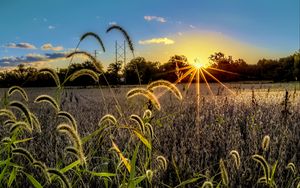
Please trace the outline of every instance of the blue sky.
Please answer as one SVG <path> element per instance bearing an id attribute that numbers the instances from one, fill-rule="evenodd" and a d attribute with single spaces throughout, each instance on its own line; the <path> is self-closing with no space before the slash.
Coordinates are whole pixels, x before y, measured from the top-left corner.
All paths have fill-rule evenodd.
<path id="1" fill-rule="evenodd" d="M 67 62 L 62 56 L 76 47 L 80 36 L 84 33 L 90 31 L 95 32 L 100 35 L 106 47 L 107 52 L 99 56 L 104 65 L 114 62 L 114 44 L 115 40 L 123 41 L 121 35 L 115 31 L 106 35 L 105 31 L 110 24 L 117 24 L 125 28 L 133 40 L 137 55 L 141 55 L 152 61 L 166 62 L 171 55 L 178 54 L 187 55 L 190 61 L 199 56 L 203 61 L 207 61 L 207 57 L 214 52 L 221 51 L 236 58 L 243 58 L 249 63 L 256 63 L 259 58 L 276 58 L 288 55 L 299 49 L 299 0 L 253 0 L 249 1 L 235 0 L 154 0 L 150 1 L 140 0 L 106 0 L 77 1 L 73 0 L 54 0 L 50 1 L 32 0 L 0 0 L 0 67 L 11 67 L 23 62 L 31 63 L 37 66 L 44 66 L 61 67 L 66 66 Z M 85 40 L 79 48 L 91 52 L 96 49 L 100 49 L 96 42 L 92 40 Z"/>

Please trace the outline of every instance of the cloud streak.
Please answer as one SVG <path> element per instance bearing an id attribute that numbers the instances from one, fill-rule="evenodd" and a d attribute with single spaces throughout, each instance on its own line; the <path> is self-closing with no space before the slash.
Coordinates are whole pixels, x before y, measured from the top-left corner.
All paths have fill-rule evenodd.
<path id="1" fill-rule="evenodd" d="M 50 43 L 45 43 L 45 44 L 41 46 L 41 50 L 50 51 L 61 51 L 65 49 L 61 46 L 54 46 Z"/>
<path id="2" fill-rule="evenodd" d="M 36 47 L 32 44 L 24 42 L 20 42 L 22 43 L 10 43 L 5 46 L 7 48 L 14 48 L 29 49 L 36 49 Z"/>
<path id="3" fill-rule="evenodd" d="M 13 66 L 15 66 L 21 63 L 31 63 L 43 61 L 48 61 L 63 58 L 65 57 L 66 53 L 59 52 L 56 53 L 48 53 L 44 54 L 30 53 L 24 56 L 17 57 L 11 56 L 4 57 L 0 58 L 0 67 Z"/>
<path id="4" fill-rule="evenodd" d="M 144 19 L 147 21 L 156 21 L 162 23 L 163 23 L 167 22 L 165 18 L 157 16 L 144 16 Z"/>
<path id="5" fill-rule="evenodd" d="M 145 45 L 152 44 L 161 44 L 168 45 L 173 44 L 176 42 L 173 40 L 165 37 L 163 38 L 154 38 L 146 40 L 141 40 L 140 39 L 139 44 Z"/>

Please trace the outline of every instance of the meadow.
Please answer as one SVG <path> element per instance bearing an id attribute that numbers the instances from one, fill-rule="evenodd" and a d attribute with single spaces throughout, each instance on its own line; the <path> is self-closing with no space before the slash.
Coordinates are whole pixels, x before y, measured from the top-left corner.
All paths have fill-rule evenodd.
<path id="1" fill-rule="evenodd" d="M 1 89 L 2 96 L 0 113 L 1 117 L 0 138 L 1 142 L 0 177 L 1 187 L 159 187 L 300 187 L 300 136 L 300 87 L 299 83 L 260 83 L 251 84 L 233 83 L 225 84 L 233 91 L 232 93 L 217 83 L 210 83 L 214 95 L 211 95 L 205 84 L 201 84 L 199 102 L 197 103 L 196 84 L 187 89 L 185 84 L 178 84 L 176 89 L 171 85 L 155 89 L 153 93 L 160 106 L 160 110 L 148 94 L 128 96 L 136 88 L 146 88 L 146 85 L 136 86 L 85 88 L 25 88 L 13 87 L 9 89 Z M 182 100 L 177 99 L 180 93 Z M 197 109 L 199 109 L 199 115 L 197 119 Z"/>

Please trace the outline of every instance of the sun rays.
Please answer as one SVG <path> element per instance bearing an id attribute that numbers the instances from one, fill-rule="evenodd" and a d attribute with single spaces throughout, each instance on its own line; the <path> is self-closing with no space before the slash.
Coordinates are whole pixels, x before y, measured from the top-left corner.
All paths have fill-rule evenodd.
<path id="1" fill-rule="evenodd" d="M 240 75 L 226 70 L 220 69 L 213 67 L 208 63 L 203 62 L 198 58 L 197 58 L 192 62 L 185 66 L 179 68 L 176 64 L 176 67 L 174 71 L 177 76 L 177 80 L 174 83 L 175 85 L 180 83 L 184 80 L 188 80 L 187 82 L 186 91 L 189 89 L 192 83 L 195 83 L 196 91 L 196 124 L 199 124 L 200 120 L 200 109 L 201 87 L 201 83 L 205 83 L 206 86 L 209 92 L 214 97 L 214 93 L 210 85 L 209 81 L 211 80 L 219 84 L 226 89 L 229 93 L 234 94 L 234 92 L 217 78 L 218 77 L 214 76 L 212 72 L 219 72 L 229 74 Z M 160 97 L 166 92 L 162 92 L 157 96 Z M 210 80 L 207 79 L 209 78 Z"/>

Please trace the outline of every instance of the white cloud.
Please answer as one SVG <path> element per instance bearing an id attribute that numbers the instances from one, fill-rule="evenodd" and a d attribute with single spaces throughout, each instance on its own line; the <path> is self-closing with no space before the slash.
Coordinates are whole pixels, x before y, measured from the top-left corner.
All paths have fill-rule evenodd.
<path id="1" fill-rule="evenodd" d="M 196 27 L 197 26 L 191 25 L 189 25 L 190 28 L 195 29 Z"/>
<path id="2" fill-rule="evenodd" d="M 154 38 L 146 40 L 141 40 L 140 39 L 139 44 L 145 45 L 150 44 L 161 44 L 168 45 L 176 43 L 171 39 L 165 37 L 163 38 Z"/>
<path id="3" fill-rule="evenodd" d="M 64 48 L 61 46 L 53 46 L 51 43 L 47 43 L 43 45 L 42 44 L 41 49 L 44 50 L 59 51 L 63 50 Z"/>
<path id="4" fill-rule="evenodd" d="M 41 54 L 34 53 L 30 53 L 26 55 L 26 60 L 28 61 L 32 61 L 43 60 L 47 58 L 45 55 Z"/>
<path id="5" fill-rule="evenodd" d="M 13 61 L 17 60 L 17 58 L 13 56 L 4 56 L 6 57 L 2 57 L 1 60 L 6 61 Z"/>
<path id="6" fill-rule="evenodd" d="M 113 21 L 114 22 L 109 22 L 109 25 L 117 25 L 117 23 Z"/>
<path id="7" fill-rule="evenodd" d="M 50 26 L 49 24 L 48 29 L 53 30 L 51 29 L 55 29 L 55 26 L 51 25 Z"/>
<path id="8" fill-rule="evenodd" d="M 144 19 L 147 21 L 153 21 L 151 20 L 157 21 L 163 23 L 167 22 L 165 18 L 157 16 L 144 16 Z"/>
<path id="9" fill-rule="evenodd" d="M 31 49 L 36 49 L 36 47 L 32 44 L 24 42 L 20 42 L 22 43 L 10 43 L 5 46 L 7 48 L 16 48 Z"/>

